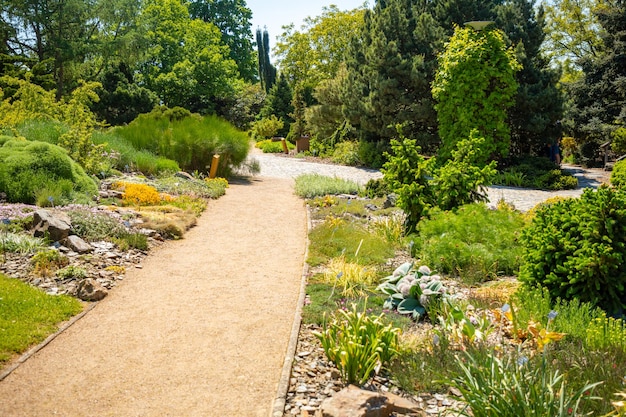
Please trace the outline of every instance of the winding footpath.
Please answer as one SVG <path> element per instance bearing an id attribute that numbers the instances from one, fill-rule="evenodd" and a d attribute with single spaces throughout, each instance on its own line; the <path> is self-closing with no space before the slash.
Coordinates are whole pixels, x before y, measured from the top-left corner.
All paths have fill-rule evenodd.
<path id="1" fill-rule="evenodd" d="M 149 256 L 141 269 L 129 271 L 124 281 L 91 311 L 19 367 L 0 383 L 0 417 L 91 416 L 95 417 L 162 416 L 268 417 L 272 409 L 291 334 L 301 286 L 307 229 L 305 204 L 293 194 L 291 180 L 256 178 L 247 183 L 232 184 L 223 198 L 211 202 L 196 226 L 188 232 L 183 240 L 168 243 Z"/>
<path id="2" fill-rule="evenodd" d="M 289 363 L 300 303 L 307 231 L 306 210 L 303 202 L 293 194 L 293 178 L 303 173 L 317 173 L 351 179 L 363 184 L 381 174 L 376 171 L 315 163 L 253 152 L 262 167 L 261 176 L 232 184 L 223 198 L 211 202 L 196 226 L 181 240 L 164 245 L 147 258 L 142 268 L 129 271 L 123 283 L 104 300 L 0 382 L 0 417 L 55 416 L 164 416 L 267 417 L 273 414 L 285 377 L 283 370 Z M 488 192 L 493 205 L 502 197 L 523 211 L 554 195 L 579 195 L 581 190 L 553 193 L 493 186 Z M 584 185 L 597 186 L 603 178 L 600 172 L 595 179 L 584 172 L 578 172 Z"/>

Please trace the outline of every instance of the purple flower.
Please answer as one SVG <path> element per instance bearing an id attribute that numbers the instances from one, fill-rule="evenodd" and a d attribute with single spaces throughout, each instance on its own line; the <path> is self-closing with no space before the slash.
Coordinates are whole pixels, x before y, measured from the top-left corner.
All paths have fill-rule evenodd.
<path id="1" fill-rule="evenodd" d="M 8 225 L 10 224 L 11 220 L 8 218 L 3 218 L 2 221 L 3 224 Z"/>

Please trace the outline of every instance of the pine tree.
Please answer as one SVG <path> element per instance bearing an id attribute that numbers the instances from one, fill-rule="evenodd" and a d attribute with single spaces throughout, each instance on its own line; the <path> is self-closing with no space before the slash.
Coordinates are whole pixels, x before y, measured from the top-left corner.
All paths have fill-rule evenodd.
<path id="1" fill-rule="evenodd" d="M 366 12 L 363 30 L 352 40 L 346 61 L 348 75 L 342 94 L 344 117 L 355 127 L 363 140 L 387 142 L 397 134 L 396 125 L 401 123 L 405 136 L 417 139 L 420 146 L 426 147 L 436 141 L 437 124 L 430 87 L 436 65 L 436 55 L 443 43 L 443 31 L 427 11 L 430 6 L 426 0 L 390 0 L 377 2 L 372 10 Z"/>
<path id="2" fill-rule="evenodd" d="M 603 45 L 604 49 L 598 58 L 588 57 L 580 62 L 583 69 L 584 77 L 573 85 L 570 89 L 574 105 L 570 115 L 572 122 L 572 129 L 576 137 L 583 145 L 583 157 L 592 158 L 597 151 L 600 143 L 609 139 L 610 133 L 619 127 L 626 125 L 626 3 L 622 0 L 611 0 L 606 3 L 606 7 L 598 12 L 598 18 L 604 30 Z"/>

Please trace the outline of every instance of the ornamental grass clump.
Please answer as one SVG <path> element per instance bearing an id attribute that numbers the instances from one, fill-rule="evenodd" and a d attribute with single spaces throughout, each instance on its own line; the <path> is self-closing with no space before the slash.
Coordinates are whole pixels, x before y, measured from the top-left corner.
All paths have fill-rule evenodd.
<path id="1" fill-rule="evenodd" d="M 331 259 L 326 266 L 324 274 L 324 282 L 333 286 L 333 289 L 338 289 L 342 296 L 351 298 L 359 296 L 365 296 L 369 290 L 371 290 L 376 283 L 377 273 L 375 267 L 369 267 L 346 261 L 345 256 Z"/>
<path id="2" fill-rule="evenodd" d="M 461 416 L 484 417 L 516 417 L 525 416 L 548 417 L 568 417 L 578 415 L 581 403 L 599 399 L 588 395 L 599 383 L 587 384 L 575 391 L 567 385 L 564 375 L 556 371 L 551 371 L 545 358 L 541 357 L 537 360 L 531 360 L 523 356 L 508 355 L 501 359 L 495 352 L 477 360 L 471 353 L 467 352 L 457 357 L 456 361 L 461 370 L 460 374 L 448 381 L 451 386 L 459 390 L 466 405 L 457 415 Z"/>
<path id="3" fill-rule="evenodd" d="M 382 314 L 378 316 L 369 316 L 364 312 L 358 311 L 354 303 L 351 310 L 339 310 L 338 315 L 334 315 L 329 324 L 324 324 L 321 332 L 316 332 L 315 335 L 321 342 L 326 355 L 337 367 L 344 381 L 349 384 L 363 385 L 383 368 L 388 366 L 390 362 L 398 353 L 399 346 L 398 341 L 399 329 L 384 323 Z"/>

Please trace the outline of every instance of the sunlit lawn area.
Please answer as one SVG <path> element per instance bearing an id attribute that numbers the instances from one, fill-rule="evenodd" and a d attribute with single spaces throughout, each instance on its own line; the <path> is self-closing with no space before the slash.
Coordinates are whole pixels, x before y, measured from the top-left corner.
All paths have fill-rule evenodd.
<path id="1" fill-rule="evenodd" d="M 83 305 L 77 299 L 67 296 L 51 296 L 18 280 L 0 274 L 0 364 L 9 360 L 12 356 L 23 352 L 32 345 L 40 342 L 56 330 L 59 323 L 82 311 Z"/>

